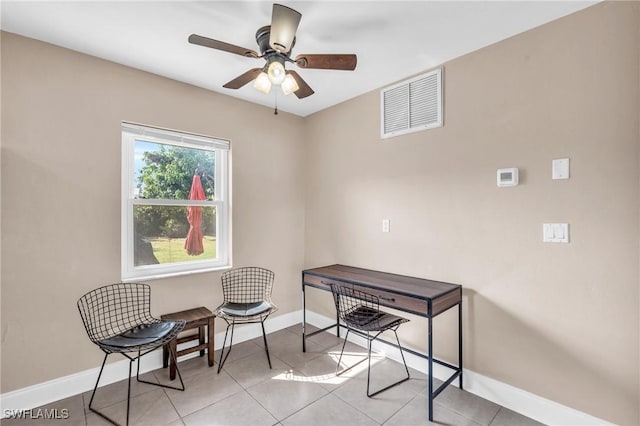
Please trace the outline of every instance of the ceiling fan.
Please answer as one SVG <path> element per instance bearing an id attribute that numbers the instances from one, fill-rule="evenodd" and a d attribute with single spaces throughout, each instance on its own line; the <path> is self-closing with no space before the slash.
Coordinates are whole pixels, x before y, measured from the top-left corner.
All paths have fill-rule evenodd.
<path id="1" fill-rule="evenodd" d="M 265 59 L 266 63 L 263 67 L 251 69 L 222 86 L 231 89 L 238 89 L 255 79 L 254 87 L 266 94 L 270 93 L 271 85 L 280 85 L 285 94 L 294 93 L 300 100 L 315 93 L 296 71 L 285 69 L 285 62 L 295 63 L 299 68 L 342 70 L 355 70 L 358 57 L 354 54 L 301 54 L 292 59 L 291 52 L 296 40 L 296 33 L 301 17 L 300 13 L 288 7 L 278 4 L 273 4 L 271 25 L 263 26 L 257 30 L 255 38 L 260 50 L 260 54 L 253 50 L 202 36 L 194 34 L 190 35 L 188 39 L 190 43 L 252 58 Z"/>

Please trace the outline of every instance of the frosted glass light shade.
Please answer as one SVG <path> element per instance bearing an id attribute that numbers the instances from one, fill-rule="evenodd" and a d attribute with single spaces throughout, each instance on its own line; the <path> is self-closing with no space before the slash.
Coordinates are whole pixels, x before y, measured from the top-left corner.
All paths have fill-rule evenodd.
<path id="1" fill-rule="evenodd" d="M 258 76 L 255 80 L 253 86 L 253 87 L 262 92 L 265 94 L 269 94 L 271 87 L 272 84 L 267 74 L 263 70 Z"/>
<path id="2" fill-rule="evenodd" d="M 267 73 L 270 80 L 272 84 L 279 85 L 284 81 L 285 77 L 285 69 L 282 63 L 276 61 L 272 61 L 269 65 Z"/>
<path id="3" fill-rule="evenodd" d="M 282 90 L 285 95 L 288 95 L 292 93 L 297 91 L 299 88 L 299 86 L 296 81 L 291 74 L 287 73 L 281 85 Z"/>

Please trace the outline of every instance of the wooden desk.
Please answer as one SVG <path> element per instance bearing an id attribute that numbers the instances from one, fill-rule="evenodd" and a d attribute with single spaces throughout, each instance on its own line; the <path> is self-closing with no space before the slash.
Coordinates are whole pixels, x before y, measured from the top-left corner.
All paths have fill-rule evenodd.
<path id="1" fill-rule="evenodd" d="M 462 285 L 417 278 L 340 265 L 332 265 L 302 271 L 303 317 L 303 351 L 306 351 L 306 337 L 337 327 L 337 337 L 341 336 L 338 316 L 334 325 L 306 334 L 306 305 L 305 288 L 310 287 L 331 292 L 329 284 L 333 283 L 346 285 L 378 296 L 380 305 L 428 318 L 428 355 L 405 349 L 404 350 L 428 359 L 428 406 L 429 420 L 433 422 L 433 399 L 458 377 L 459 387 L 463 388 L 462 366 L 463 362 L 462 343 Z M 457 366 L 433 358 L 432 321 L 434 317 L 457 305 L 458 307 L 458 341 L 459 349 Z M 453 374 L 437 389 L 433 389 L 433 366 L 434 362 L 453 370 Z"/>
<path id="2" fill-rule="evenodd" d="M 188 354 L 196 351 L 200 351 L 200 356 L 204 356 L 205 348 L 208 353 L 208 361 L 209 367 L 214 366 L 214 323 L 215 315 L 208 309 L 204 307 L 200 307 L 183 311 L 161 315 L 161 319 L 166 320 L 173 320 L 180 319 L 186 321 L 184 331 L 191 329 L 198 328 L 198 333 L 174 339 L 168 344 L 163 347 L 163 367 L 166 368 L 169 363 L 169 350 L 173 351 L 176 355 L 176 361 L 179 356 Z M 198 339 L 198 345 L 178 351 L 176 345 L 186 342 Z M 176 374 L 176 366 L 171 359 L 170 372 L 170 379 L 174 381 Z M 207 329 L 208 338 L 205 338 L 205 329 Z"/>

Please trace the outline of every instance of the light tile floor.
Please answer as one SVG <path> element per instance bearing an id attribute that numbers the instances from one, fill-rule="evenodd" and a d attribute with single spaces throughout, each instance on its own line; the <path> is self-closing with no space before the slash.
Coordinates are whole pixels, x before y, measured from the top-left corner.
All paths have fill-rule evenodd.
<path id="1" fill-rule="evenodd" d="M 217 375 L 217 364 L 209 369 L 205 356 L 191 359 L 178 364 L 187 389 L 183 392 L 132 382 L 130 425 L 240 425 L 244 426 L 277 425 L 399 425 L 403 426 L 432 424 L 427 420 L 427 375 L 411 369 L 411 379 L 372 398 L 366 396 L 366 362 L 362 362 L 346 373 L 336 376 L 335 369 L 342 341 L 329 333 L 321 333 L 307 340 L 307 353 L 301 352 L 301 326 L 295 326 L 267 335 L 273 369 L 268 368 L 262 337 L 235 345 L 222 371 Z M 484 426 L 534 426 L 540 423 L 450 385 L 434 401 L 434 424 Z M 70 417 L 65 420 L 3 420 L 1 425 L 104 425 L 109 424 L 87 408 L 91 393 L 87 392 L 43 407 L 69 410 Z M 93 405 L 124 424 L 126 408 L 126 380 L 99 389 Z M 380 388 L 402 376 L 404 370 L 401 364 L 375 355 L 372 362 L 372 390 Z M 366 350 L 347 342 L 343 364 L 353 365 L 366 357 Z M 145 374 L 145 380 L 169 383 L 167 368 Z"/>

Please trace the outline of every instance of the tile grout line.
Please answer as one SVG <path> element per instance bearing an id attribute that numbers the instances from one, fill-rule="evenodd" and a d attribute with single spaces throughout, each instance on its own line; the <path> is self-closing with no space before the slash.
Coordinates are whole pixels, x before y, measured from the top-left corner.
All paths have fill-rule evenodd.
<path id="1" fill-rule="evenodd" d="M 383 425 L 386 423 L 403 409 L 409 404 L 414 401 L 417 397 L 421 395 L 421 392 L 417 392 L 411 399 L 404 404 L 390 416 L 383 422 L 380 424 Z"/>
<path id="2" fill-rule="evenodd" d="M 163 393 L 164 391 L 165 396 L 171 405 L 177 415 L 179 420 L 180 420 L 183 425 L 185 424 L 182 418 L 182 417 L 175 406 L 168 393 L 166 388 L 162 388 Z M 155 375 L 155 371 L 154 376 L 159 383 L 159 378 Z M 186 390 L 186 385 L 185 387 L 185 392 Z"/>
<path id="3" fill-rule="evenodd" d="M 235 396 L 241 392 L 246 391 L 231 375 L 226 372 L 223 367 L 223 371 L 238 385 L 240 389 L 236 392 L 230 394 L 212 403 L 198 409 L 185 415 L 186 416 L 181 416 L 178 411 L 178 415 L 184 425 L 185 423 L 184 418 L 192 415 L 215 405 L 233 396 Z M 217 377 L 220 373 L 216 373 Z"/>
<path id="4" fill-rule="evenodd" d="M 131 401 L 145 394 L 163 388 L 152 388 L 150 384 L 139 382 L 136 380 L 132 382 L 132 386 L 136 383 L 140 383 L 144 388 L 149 387 L 148 391 L 140 392 L 131 396 Z M 88 406 L 88 402 L 85 406 L 85 401 L 84 394 L 93 392 L 93 388 L 92 390 L 80 394 L 78 394 L 82 396 L 83 402 L 83 411 L 85 414 L 85 418 L 92 413 L 91 409 Z M 106 405 L 94 409 L 102 411 L 127 401 L 127 399 L 126 398 L 119 400 L 115 401 Z M 100 393 L 100 389 L 103 389 L 103 392 L 109 392 L 104 388 L 119 382 L 115 382 L 108 385 L 104 385 L 97 388 L 95 396 L 98 396 Z M 153 376 L 157 381 L 157 378 L 153 372 L 150 372 Z"/>
<path id="5" fill-rule="evenodd" d="M 327 393 L 314 401 L 308 404 L 281 420 L 280 422 L 282 422 L 292 417 L 301 411 L 316 403 L 332 394 L 331 392 L 327 392 Z"/>
<path id="6" fill-rule="evenodd" d="M 496 413 L 489 422 L 488 426 L 492 426 L 491 425 L 494 421 L 500 412 L 503 408 L 501 405 L 499 409 L 498 409 Z"/>
<path id="7" fill-rule="evenodd" d="M 250 393 L 248 389 L 252 387 L 254 387 L 266 382 L 267 380 L 262 381 L 264 382 L 260 382 L 253 385 L 248 388 L 243 388 L 247 395 L 251 398 L 261 407 L 275 419 L 276 419 L 276 423 L 274 425 L 280 424 L 281 420 L 279 419 L 270 411 L 259 401 Z M 273 357 L 277 359 L 284 364 L 289 366 L 289 367 L 293 368 L 293 367 L 278 358 L 276 357 L 278 356 L 273 355 Z M 264 350 L 264 346 L 262 349 Z"/>
<path id="8" fill-rule="evenodd" d="M 82 413 L 84 418 L 84 422 L 85 426 L 88 426 L 88 422 L 87 415 L 85 408 L 85 400 L 83 392 L 82 394 L 81 392 L 80 396 L 82 400 Z"/>
<path id="9" fill-rule="evenodd" d="M 445 405 L 439 402 L 436 402 L 435 397 L 434 399 L 434 404 L 437 403 L 443 407 L 456 414 L 459 415 L 464 418 L 471 421 L 479 426 L 490 426 L 493 421 L 502 407 L 498 405 L 498 409 L 494 415 L 489 422 L 485 425 L 476 421 L 476 419 L 470 417 L 466 414 L 458 410 L 457 403 L 455 406 L 451 406 Z"/>
<path id="10" fill-rule="evenodd" d="M 325 387 L 321 388 L 327 392 L 315 400 L 308 403 L 302 407 L 280 420 L 264 406 L 263 407 L 266 411 L 270 413 L 273 417 L 277 419 L 278 423 L 276 424 L 282 424 L 282 422 L 321 400 L 334 392 L 338 388 L 331 390 L 327 390 Z M 296 367 L 284 361 L 279 358 L 274 353 L 274 357 L 278 359 L 283 363 L 288 366 L 293 370 L 299 371 L 296 368 Z M 296 336 L 301 338 L 303 336 L 296 335 L 298 334 L 289 330 L 285 329 L 287 331 Z M 247 393 L 252 396 L 247 389 Z M 303 375 L 305 373 L 299 372 Z M 262 406 L 258 400 L 257 402 Z M 253 386 L 257 386 L 257 384 Z"/>

